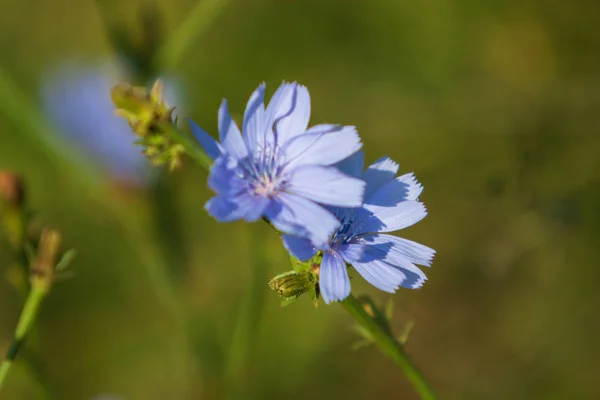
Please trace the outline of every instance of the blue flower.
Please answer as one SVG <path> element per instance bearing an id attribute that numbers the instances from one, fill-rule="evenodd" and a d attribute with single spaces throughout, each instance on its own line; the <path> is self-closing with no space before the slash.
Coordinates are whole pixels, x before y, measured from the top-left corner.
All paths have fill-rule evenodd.
<path id="1" fill-rule="evenodd" d="M 331 234 L 341 225 L 336 217 L 321 205 L 348 207 L 361 206 L 365 184 L 361 179 L 345 175 L 333 165 L 349 157 L 361 148 L 360 139 L 354 127 L 334 125 L 317 125 L 307 130 L 311 109 L 308 89 L 296 83 L 282 83 L 265 109 L 264 102 L 265 84 L 260 85 L 250 98 L 245 111 L 241 132 L 231 117 L 224 99 L 219 111 L 220 144 L 190 120 L 192 132 L 210 156 L 215 160 L 209 176 L 209 186 L 218 194 L 206 203 L 207 212 L 221 222 L 242 219 L 253 222 L 265 216 L 279 230 L 286 233 L 309 238 L 315 243 L 326 244 Z"/>
<path id="2" fill-rule="evenodd" d="M 341 226 L 331 237 L 326 246 L 318 246 L 305 239 L 289 235 L 283 235 L 284 244 L 291 254 L 304 261 L 309 259 L 319 250 L 324 250 L 320 268 L 319 287 L 325 303 L 344 300 L 350 293 L 350 283 L 346 263 L 351 264 L 362 277 L 374 286 L 384 291 L 393 293 L 400 287 L 415 289 L 421 287 L 427 278 L 416 265 L 429 266 L 436 251 L 418 243 L 384 233 L 391 232 L 411 226 L 425 217 L 427 213 L 423 204 L 417 200 L 423 189 L 411 173 L 396 177 L 399 166 L 389 158 L 382 158 L 370 166 L 362 174 L 363 162 L 363 153 L 361 152 L 339 164 L 340 169 L 352 176 L 361 177 L 367 182 L 364 206 L 360 208 L 336 208 L 331 210 L 341 222 Z"/>
<path id="3" fill-rule="evenodd" d="M 89 155 L 95 161 L 107 169 L 110 174 L 117 178 L 138 183 L 144 183 L 149 177 L 148 164 L 139 147 L 134 144 L 136 137 L 126 121 L 115 114 L 110 92 L 113 86 L 127 80 L 127 70 L 120 64 L 112 60 L 92 66 L 74 62 L 63 66 L 48 73 L 41 89 L 42 98 L 44 109 L 62 137 Z M 175 97 L 172 93 L 166 93 L 166 97 L 171 100 Z M 172 85 L 166 85 L 168 89 Z"/>

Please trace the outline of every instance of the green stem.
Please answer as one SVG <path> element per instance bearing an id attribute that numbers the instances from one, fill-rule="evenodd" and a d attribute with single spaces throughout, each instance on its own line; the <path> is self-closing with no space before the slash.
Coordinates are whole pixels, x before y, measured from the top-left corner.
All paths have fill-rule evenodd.
<path id="1" fill-rule="evenodd" d="M 17 356 L 25 340 L 27 335 L 32 327 L 36 318 L 41 304 L 47 293 L 45 290 L 34 286 L 30 292 L 24 306 L 17 325 L 12 342 L 8 349 L 4 359 L 0 365 L 0 391 L 4 383 L 13 363 Z"/>
<path id="2" fill-rule="evenodd" d="M 420 396 L 424 400 L 435 400 L 437 397 L 433 389 L 426 379 L 413 363 L 400 344 L 379 324 L 366 312 L 360 302 L 351 295 L 341 303 L 342 305 L 362 327 L 368 331 L 381 351 L 396 363 L 404 373 Z"/>

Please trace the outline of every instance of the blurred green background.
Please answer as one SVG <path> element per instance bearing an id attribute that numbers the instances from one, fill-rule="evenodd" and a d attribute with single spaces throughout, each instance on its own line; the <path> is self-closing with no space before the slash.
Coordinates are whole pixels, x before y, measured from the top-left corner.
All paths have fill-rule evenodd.
<path id="1" fill-rule="evenodd" d="M 249 94 L 264 80 L 270 95 L 282 80 L 296 80 L 308 86 L 312 97 L 312 124 L 331 122 L 358 126 L 370 162 L 386 154 L 400 162 L 402 172 L 414 171 L 426 189 L 422 196 L 430 216 L 399 235 L 428 245 L 439 251 L 422 290 L 402 290 L 394 296 L 393 328 L 400 333 L 410 320 L 416 323 L 406 348 L 445 399 L 599 399 L 600 344 L 598 247 L 600 243 L 600 34 L 600 2 L 430 0 L 421 2 L 390 0 L 229 0 L 226 8 L 169 74 L 178 76 L 185 99 L 185 112 L 214 135 L 220 98 L 227 98 L 239 123 Z M 10 375 L 3 399 L 89 399 L 104 393 L 124 399 L 397 399 L 416 399 L 414 391 L 393 364 L 372 347 L 351 351 L 357 339 L 349 316 L 337 305 L 314 308 L 307 297 L 284 309 L 266 283 L 271 276 L 291 268 L 278 238 L 263 224 L 220 224 L 204 213 L 203 204 L 210 196 L 204 171 L 188 160 L 183 170 L 169 175 L 154 189 L 123 187 L 107 174 L 92 182 L 86 167 L 52 151 L 45 140 L 74 151 L 50 132 L 44 141 L 22 133 L 26 122 L 7 117 L 7 104 L 0 113 L 0 168 L 19 172 L 26 181 L 30 207 L 37 211 L 36 224 L 56 226 L 64 233 L 66 244 L 78 250 L 71 278 L 58 282 L 43 308 L 35 343 L 41 349 L 35 371 L 19 361 Z M 114 56 L 100 16 L 93 2 L 67 0 L 3 1 L 0 16 L 0 66 L 32 101 L 39 102 L 40 86 L 48 69 L 70 58 L 98 64 Z M 0 351 L 8 346 L 23 300 L 6 279 L 0 279 Z M 175 0 L 158 5 L 165 33 L 178 26 L 196 4 L 191 0 Z M 133 28 L 142 1 L 120 2 L 115 20 Z M 380 304 L 390 298 L 354 276 L 353 293 L 371 293 Z M 0 270 L 5 276 L 10 262 L 5 243 L 0 246 Z"/>

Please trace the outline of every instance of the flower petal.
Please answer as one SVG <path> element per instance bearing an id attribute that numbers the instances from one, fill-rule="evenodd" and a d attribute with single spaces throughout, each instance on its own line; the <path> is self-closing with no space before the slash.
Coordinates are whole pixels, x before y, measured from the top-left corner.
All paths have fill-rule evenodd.
<path id="1" fill-rule="evenodd" d="M 372 285 L 381 290 L 390 293 L 394 293 L 407 278 L 403 272 L 381 260 L 374 259 L 366 262 L 353 262 L 352 265 L 362 277 Z"/>
<path id="2" fill-rule="evenodd" d="M 269 206 L 266 211 L 266 215 L 274 226 L 282 232 L 308 238 L 318 247 L 326 246 L 332 234 L 340 225 L 339 221 L 327 210 L 314 202 L 302 197 L 287 193 L 280 193 Z"/>
<path id="3" fill-rule="evenodd" d="M 346 265 L 341 256 L 335 252 L 326 252 L 324 253 L 320 268 L 320 276 L 319 283 L 320 291 L 325 303 L 329 304 L 333 302 L 343 300 L 350 295 L 351 287 Z"/>
<path id="4" fill-rule="evenodd" d="M 265 127 L 271 127 L 272 129 L 274 123 L 278 116 L 285 115 L 289 110 L 289 105 L 287 111 L 284 107 L 284 104 L 288 98 L 292 98 L 295 85 L 296 84 L 288 83 L 284 81 L 276 91 L 273 95 L 266 108 L 265 119 Z"/>
<path id="5" fill-rule="evenodd" d="M 360 262 L 362 259 L 367 245 L 360 243 L 350 243 L 339 246 L 341 247 L 337 250 L 346 262 L 350 263 L 358 261 Z"/>
<path id="6" fill-rule="evenodd" d="M 406 196 L 405 200 L 417 200 L 423 190 L 423 186 L 416 180 L 413 173 L 408 173 L 396 179 L 404 183 L 408 186 L 408 192 Z"/>
<path id="7" fill-rule="evenodd" d="M 368 205 L 367 209 L 372 210 L 377 207 L 392 207 L 404 201 L 408 200 L 411 195 L 413 196 L 418 193 L 418 189 L 415 187 L 398 178 L 390 180 L 386 183 L 375 192 L 370 194 L 370 195 L 365 201 L 365 205 Z M 413 193 L 410 192 L 412 187 Z"/>
<path id="8" fill-rule="evenodd" d="M 357 178 L 361 178 L 363 170 L 364 162 L 364 151 L 358 151 L 351 156 L 335 165 L 338 169 L 347 175 Z"/>
<path id="9" fill-rule="evenodd" d="M 209 214 L 221 222 L 228 222 L 240 219 L 244 219 L 248 222 L 253 222 L 261 218 L 269 204 L 270 200 L 265 197 L 252 195 L 246 192 L 243 192 L 236 196 L 230 196 L 218 195 L 209 200 L 204 207 L 209 213 Z"/>
<path id="10" fill-rule="evenodd" d="M 365 194 L 365 200 L 369 200 L 370 196 L 395 177 L 400 166 L 389 157 L 383 157 L 376 161 L 367 168 L 363 174 L 363 178 L 367 183 L 367 188 Z"/>
<path id="11" fill-rule="evenodd" d="M 312 200 L 320 203 L 342 207 L 358 207 L 362 205 L 362 200 L 365 184 L 362 180 L 350 177 L 343 174 L 336 167 L 312 166 L 304 166 L 293 171 L 286 187 L 286 191 Z"/>
<path id="12" fill-rule="evenodd" d="M 289 115 L 287 115 L 275 120 L 274 127 L 274 132 L 277 138 L 279 144 L 284 144 L 294 137 L 302 134 L 306 131 L 310 119 L 311 109 L 311 102 L 309 93 L 306 87 L 301 85 L 297 85 L 295 95 L 293 108 Z"/>
<path id="13" fill-rule="evenodd" d="M 319 132 L 315 131 L 298 136 L 292 139 L 284 146 L 282 150 L 285 155 L 286 165 L 286 169 L 290 170 L 299 166 L 311 164 L 316 165 L 331 165 L 341 161 L 347 158 L 362 148 L 362 144 L 355 128 L 351 126 L 329 126 L 331 129 L 324 132 Z"/>
<path id="14" fill-rule="evenodd" d="M 236 200 L 239 210 L 240 215 L 248 222 L 254 222 L 261 218 L 271 201 L 269 198 L 261 196 L 252 195 L 247 193 L 243 193 L 236 198 Z"/>
<path id="15" fill-rule="evenodd" d="M 365 243 L 370 248 L 377 248 L 385 254 L 384 259 L 391 264 L 396 265 L 400 265 L 399 260 L 406 260 L 412 263 L 425 266 L 430 267 L 435 254 L 435 250 L 416 242 L 406 239 L 390 235 L 382 234 L 374 234 L 372 235 L 363 235 L 360 237 L 361 243 Z"/>
<path id="16" fill-rule="evenodd" d="M 365 204 L 364 208 L 372 213 L 364 218 L 361 222 L 356 224 L 355 234 L 359 233 L 390 232 L 402 229 L 410 226 L 422 220 L 427 214 L 426 208 L 422 203 L 414 201 L 405 201 L 393 206 L 388 207 L 380 206 L 372 206 Z"/>
<path id="17" fill-rule="evenodd" d="M 290 84 L 284 82 L 274 95 L 267 107 L 266 114 L 266 128 L 272 128 L 279 146 L 283 145 L 292 138 L 305 132 L 309 123 L 311 109 L 309 92 L 305 87 L 294 82 Z"/>
<path id="18" fill-rule="evenodd" d="M 242 159 L 248 155 L 248 150 L 237 126 L 233 120 L 228 110 L 227 101 L 224 99 L 219 110 L 219 129 L 221 145 L 228 154 L 238 160 Z"/>
<path id="19" fill-rule="evenodd" d="M 236 160 L 226 155 L 217 158 L 211 167 L 208 182 L 208 186 L 217 193 L 225 194 L 230 192 L 232 186 L 232 182 L 236 179 L 236 173 L 235 168 L 237 164 Z"/>
<path id="20" fill-rule="evenodd" d="M 427 279 L 426 275 L 401 252 L 402 249 L 397 249 L 395 245 L 391 240 L 385 241 L 386 239 L 394 237 L 387 235 L 380 235 L 383 237 L 375 238 L 380 240 L 378 244 L 369 243 L 365 245 L 365 249 L 362 258 L 359 262 L 383 261 L 390 266 L 394 267 L 401 270 L 407 278 L 399 284 L 404 287 L 413 289 L 420 288 Z"/>
<path id="21" fill-rule="evenodd" d="M 250 153 L 254 154 L 259 150 L 264 148 L 266 143 L 273 141 L 273 134 L 271 128 L 266 129 L 265 122 L 264 94 L 265 90 L 265 85 L 263 82 L 252 94 L 247 104 L 244 117 L 242 128 L 243 135 L 248 149 Z"/>
<path id="22" fill-rule="evenodd" d="M 197 125 L 195 122 L 188 118 L 187 120 L 193 135 L 203 148 L 206 153 L 210 157 L 214 160 L 221 154 L 221 147 L 214 138 Z"/>
<path id="23" fill-rule="evenodd" d="M 240 218 L 237 205 L 224 196 L 218 195 L 208 200 L 206 204 L 205 203 L 205 208 L 209 214 L 216 219 L 221 222 L 228 222 L 236 220 Z"/>
<path id="24" fill-rule="evenodd" d="M 283 242 L 285 247 L 291 255 L 297 258 L 301 261 L 306 261 L 313 257 L 316 254 L 317 250 L 312 243 L 308 239 L 290 235 L 282 235 Z"/>
<path id="25" fill-rule="evenodd" d="M 305 133 L 309 134 L 312 133 L 329 133 L 331 132 L 340 130 L 343 126 L 339 124 L 319 124 L 307 129 Z"/>

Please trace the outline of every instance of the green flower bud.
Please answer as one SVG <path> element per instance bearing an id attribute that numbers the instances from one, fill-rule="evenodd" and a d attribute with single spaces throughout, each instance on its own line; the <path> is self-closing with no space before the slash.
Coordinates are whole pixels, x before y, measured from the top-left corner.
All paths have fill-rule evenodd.
<path id="1" fill-rule="evenodd" d="M 269 283 L 270 288 L 275 291 L 281 296 L 285 298 L 296 298 L 309 291 L 312 283 L 308 273 L 305 271 L 300 272 L 291 271 L 278 275 L 270 280 Z"/>
<path id="2" fill-rule="evenodd" d="M 286 306 L 299 297 L 304 294 L 307 293 L 317 307 L 318 306 L 319 292 L 319 287 L 318 283 L 319 277 L 319 270 L 313 266 L 308 269 L 285 272 L 273 278 L 269 282 L 270 288 L 279 294 L 283 299 L 282 306 Z"/>

